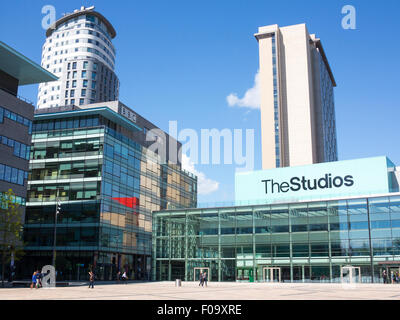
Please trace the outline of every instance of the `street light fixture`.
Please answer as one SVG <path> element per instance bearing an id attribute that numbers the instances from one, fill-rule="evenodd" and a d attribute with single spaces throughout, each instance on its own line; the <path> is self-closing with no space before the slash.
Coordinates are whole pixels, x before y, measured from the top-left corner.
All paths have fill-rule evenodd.
<path id="1" fill-rule="evenodd" d="M 61 203 L 58 197 L 56 199 L 55 222 L 54 227 L 54 234 L 53 251 L 53 259 L 52 264 L 54 267 L 55 269 L 56 255 L 56 240 L 57 222 L 57 218 L 59 213 L 60 215 L 61 209 Z"/>

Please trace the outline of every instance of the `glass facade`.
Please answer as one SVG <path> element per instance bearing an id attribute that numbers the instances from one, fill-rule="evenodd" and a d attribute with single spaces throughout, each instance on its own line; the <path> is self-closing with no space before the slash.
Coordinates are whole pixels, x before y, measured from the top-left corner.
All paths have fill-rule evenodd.
<path id="1" fill-rule="evenodd" d="M 324 147 L 323 161 L 326 162 L 337 161 L 338 159 L 336 132 L 335 113 L 334 99 L 333 84 L 326 66 L 320 53 L 318 52 L 316 53 L 320 71 L 319 73 L 321 104 L 321 112 L 320 119 L 322 130 L 322 135 L 321 139 L 323 143 Z"/>
<path id="2" fill-rule="evenodd" d="M 381 276 L 383 268 L 394 265 L 399 272 L 400 262 L 400 195 L 383 197 L 314 202 L 201 209 L 170 210 L 153 213 L 153 278 L 159 280 L 172 280 L 179 278 L 188 281 L 197 280 L 195 273 L 197 268 L 207 268 L 211 281 L 270 281 L 293 282 L 341 282 L 342 267 L 352 266 L 359 270 L 359 282 L 382 282 Z"/>
<path id="3" fill-rule="evenodd" d="M 57 254 L 56 267 L 59 272 L 59 280 L 86 280 L 89 267 L 93 267 L 98 280 L 115 280 L 118 271 L 126 271 L 130 279 L 150 279 L 152 230 L 152 211 L 170 208 L 197 207 L 197 178 L 181 170 L 179 165 L 161 164 L 158 155 L 151 152 L 133 139 L 133 133 L 101 115 L 93 116 L 71 116 L 58 119 L 35 120 L 31 155 L 26 220 L 24 232 L 27 253 L 22 264 L 28 267 L 20 271 L 25 277 L 30 274 L 35 266 L 41 267 L 51 263 L 54 237 L 54 221 L 57 197 L 61 202 L 61 212 L 57 221 Z"/>
<path id="4" fill-rule="evenodd" d="M 281 167 L 281 158 L 280 135 L 280 127 L 279 120 L 280 116 L 279 109 L 279 88 L 278 84 L 277 59 L 276 37 L 274 33 L 271 38 L 272 45 L 273 73 L 274 107 L 274 115 L 275 137 L 275 148 L 276 166 L 277 168 Z"/>

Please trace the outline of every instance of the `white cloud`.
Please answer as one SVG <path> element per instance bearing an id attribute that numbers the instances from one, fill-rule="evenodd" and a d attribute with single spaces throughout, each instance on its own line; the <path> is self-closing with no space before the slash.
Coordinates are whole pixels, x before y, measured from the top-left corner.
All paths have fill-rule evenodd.
<path id="1" fill-rule="evenodd" d="M 259 109 L 260 107 L 260 78 L 259 71 L 258 71 L 255 77 L 254 83 L 253 87 L 247 90 L 243 97 L 244 98 L 239 98 L 237 94 L 236 93 L 232 93 L 226 97 L 229 106 L 233 107 L 238 106 L 236 107 L 241 107 L 255 109 Z"/>
<path id="2" fill-rule="evenodd" d="M 214 192 L 218 190 L 219 186 L 219 182 L 206 178 L 205 174 L 196 170 L 193 162 L 186 154 L 182 154 L 182 168 L 185 170 L 190 172 L 194 174 L 198 177 L 198 194 L 201 195 L 206 195 Z"/>

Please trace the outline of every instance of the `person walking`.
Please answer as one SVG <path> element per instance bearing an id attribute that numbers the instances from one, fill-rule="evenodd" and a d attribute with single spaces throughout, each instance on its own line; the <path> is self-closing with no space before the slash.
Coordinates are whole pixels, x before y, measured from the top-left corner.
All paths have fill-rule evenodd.
<path id="1" fill-rule="evenodd" d="M 41 286 L 41 274 L 38 269 L 36 272 L 36 289 L 39 289 Z"/>
<path id="2" fill-rule="evenodd" d="M 95 276 L 93 272 L 91 271 L 89 271 L 89 288 L 95 289 L 94 288 L 94 282 Z"/>
<path id="3" fill-rule="evenodd" d="M 387 284 L 387 273 L 385 268 L 382 273 L 383 281 L 384 284 Z"/>
<path id="4" fill-rule="evenodd" d="M 40 272 L 38 272 L 39 278 L 39 287 L 42 288 L 43 287 L 42 282 L 42 280 L 44 276 L 44 274 Z"/>
<path id="5" fill-rule="evenodd" d="M 200 273 L 199 278 L 199 286 L 203 286 L 204 282 L 202 281 L 204 281 L 203 274 L 204 273 Z"/>
<path id="6" fill-rule="evenodd" d="M 35 270 L 32 276 L 30 288 L 33 289 L 34 286 L 36 286 L 36 272 Z"/>
<path id="7" fill-rule="evenodd" d="M 204 283 L 207 288 L 207 274 L 205 271 L 203 274 L 203 285 Z"/>
<path id="8" fill-rule="evenodd" d="M 120 283 L 121 273 L 122 272 L 118 271 L 117 276 L 117 283 Z"/>
<path id="9" fill-rule="evenodd" d="M 122 276 L 122 279 L 125 284 L 127 284 L 128 277 L 127 276 L 126 272 L 125 270 Z"/>

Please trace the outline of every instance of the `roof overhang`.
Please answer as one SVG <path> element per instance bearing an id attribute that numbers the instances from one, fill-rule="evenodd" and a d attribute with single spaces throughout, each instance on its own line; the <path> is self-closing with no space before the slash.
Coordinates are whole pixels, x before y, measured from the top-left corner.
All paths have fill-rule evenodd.
<path id="1" fill-rule="evenodd" d="M 57 81 L 58 77 L 49 72 L 36 63 L 26 57 L 1 41 L 0 42 L 0 70 L 1 70 L 18 80 L 19 85 L 23 85 L 34 84 L 53 81 Z"/>

